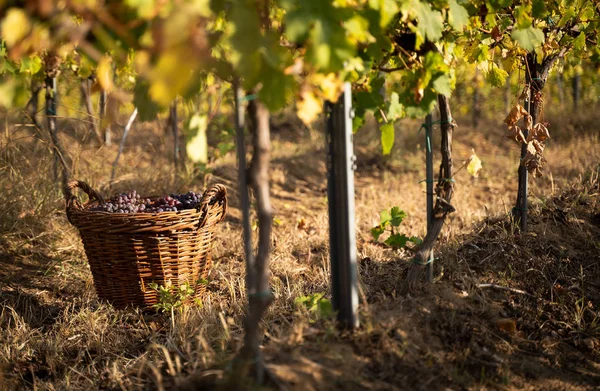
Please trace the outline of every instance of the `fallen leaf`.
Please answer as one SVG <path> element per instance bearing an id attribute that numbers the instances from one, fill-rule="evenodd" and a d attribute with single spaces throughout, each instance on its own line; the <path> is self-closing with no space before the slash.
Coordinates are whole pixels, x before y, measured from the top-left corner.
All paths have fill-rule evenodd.
<path id="1" fill-rule="evenodd" d="M 496 325 L 498 329 L 505 332 L 510 334 L 514 334 L 516 331 L 516 322 L 512 319 L 500 319 L 496 321 Z"/>

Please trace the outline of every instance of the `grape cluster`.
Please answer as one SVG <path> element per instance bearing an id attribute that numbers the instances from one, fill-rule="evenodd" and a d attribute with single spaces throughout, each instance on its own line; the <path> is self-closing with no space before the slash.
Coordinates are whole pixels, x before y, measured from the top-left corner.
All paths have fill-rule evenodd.
<path id="1" fill-rule="evenodd" d="M 148 213 L 175 212 L 180 210 L 196 208 L 202 197 L 193 191 L 182 194 L 175 194 L 175 193 L 152 200 L 148 198 L 142 198 L 134 189 L 132 191 L 115 195 L 105 202 L 89 209 L 92 211 L 100 211 L 112 213 Z"/>

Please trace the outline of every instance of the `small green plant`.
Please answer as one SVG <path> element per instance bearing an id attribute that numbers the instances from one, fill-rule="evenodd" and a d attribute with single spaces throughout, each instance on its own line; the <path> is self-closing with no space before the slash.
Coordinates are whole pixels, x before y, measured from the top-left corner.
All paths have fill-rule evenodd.
<path id="1" fill-rule="evenodd" d="M 174 287 L 169 283 L 165 286 L 159 285 L 155 283 L 150 283 L 149 287 L 158 292 L 158 302 L 152 306 L 163 312 L 173 312 L 174 309 L 182 307 L 184 303 L 188 302 L 192 297 L 194 303 L 202 307 L 201 299 L 193 298 L 194 290 L 187 281 L 178 287 Z"/>
<path id="2" fill-rule="evenodd" d="M 390 233 L 389 237 L 384 242 L 385 244 L 398 249 L 406 247 L 407 243 L 411 242 L 418 245 L 423 241 L 416 237 L 409 237 L 399 232 L 399 228 L 402 222 L 407 216 L 407 214 L 397 206 L 393 206 L 390 210 L 384 210 L 380 212 L 380 224 L 371 229 L 371 233 L 375 241 L 378 241 L 381 236 L 389 229 Z"/>
<path id="3" fill-rule="evenodd" d="M 319 319 L 326 319 L 330 318 L 333 314 L 333 310 L 332 305 L 330 300 L 324 297 L 324 293 L 315 293 L 305 296 L 300 296 L 295 299 L 295 303 L 296 305 L 305 309 L 310 313 L 315 315 Z"/>

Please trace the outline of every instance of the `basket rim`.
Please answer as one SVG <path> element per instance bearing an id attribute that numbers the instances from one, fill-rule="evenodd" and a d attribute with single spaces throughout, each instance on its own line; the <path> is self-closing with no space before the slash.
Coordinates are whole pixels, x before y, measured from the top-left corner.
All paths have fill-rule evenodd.
<path id="1" fill-rule="evenodd" d="M 224 220 L 227 210 L 227 194 L 226 187 L 221 184 L 215 184 L 209 187 L 203 192 L 199 202 L 195 208 L 175 211 L 124 213 L 120 213 L 90 210 L 90 208 L 105 201 L 101 195 L 84 182 L 80 181 L 70 181 L 65 190 L 66 206 L 67 217 L 70 223 L 80 229 L 87 229 L 90 225 L 107 224 L 103 232 L 110 233 L 116 233 L 128 231 L 142 232 L 152 232 L 169 231 L 193 227 L 198 229 L 203 227 L 215 225 Z M 88 194 L 89 199 L 85 204 L 81 204 L 72 192 L 76 187 Z M 220 212 L 221 216 L 216 219 L 210 218 Z M 126 229 L 126 225 L 132 225 L 131 230 Z M 97 227 L 91 230 L 97 231 L 101 229 Z M 219 204 L 216 210 L 214 204 Z M 154 196 L 158 198 L 162 196 Z"/>

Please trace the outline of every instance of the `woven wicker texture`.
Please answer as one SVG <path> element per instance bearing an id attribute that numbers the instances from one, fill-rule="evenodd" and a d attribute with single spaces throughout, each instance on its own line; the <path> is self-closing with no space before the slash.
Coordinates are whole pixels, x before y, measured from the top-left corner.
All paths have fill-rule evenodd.
<path id="1" fill-rule="evenodd" d="M 103 201 L 102 197 L 83 181 L 70 181 L 65 189 L 67 218 L 79 230 L 93 277 L 95 288 L 99 298 L 106 300 L 119 309 L 134 305 L 148 311 L 158 302 L 158 293 L 149 287 L 152 282 L 160 285 L 177 287 L 187 282 L 194 290 L 196 298 L 201 298 L 205 285 L 197 282 L 205 277 L 211 265 L 211 252 L 215 226 L 225 218 L 227 210 L 227 194 L 225 186 L 218 184 L 212 186 L 205 191 L 197 209 L 156 213 L 112 213 L 88 210 Z M 80 189 L 88 195 L 89 201 L 82 205 L 74 194 L 74 189 Z"/>

